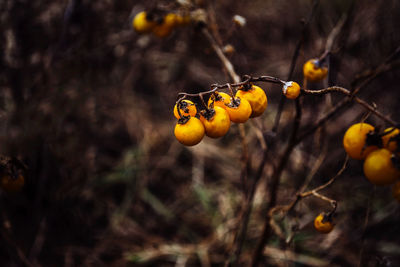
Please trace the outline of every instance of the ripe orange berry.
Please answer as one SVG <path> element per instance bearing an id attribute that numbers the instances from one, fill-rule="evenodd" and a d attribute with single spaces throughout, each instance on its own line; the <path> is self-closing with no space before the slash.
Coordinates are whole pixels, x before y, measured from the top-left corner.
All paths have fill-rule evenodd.
<path id="1" fill-rule="evenodd" d="M 183 15 L 185 16 L 180 15 L 176 15 L 176 25 L 178 26 L 182 26 L 186 25 L 190 23 L 191 19 L 189 15 Z"/>
<path id="2" fill-rule="evenodd" d="M 18 177 L 14 178 L 7 174 L 7 175 L 2 176 L 0 180 L 0 187 L 5 191 L 11 193 L 19 192 L 21 190 L 25 183 L 25 180 L 23 175 L 19 174 Z"/>
<path id="3" fill-rule="evenodd" d="M 369 146 L 365 147 L 366 144 L 367 134 L 374 131 L 374 127 L 367 123 L 357 123 L 349 127 L 344 136 L 343 140 L 343 144 L 344 148 L 347 153 L 351 158 L 360 160 L 365 159 L 368 154 L 372 151 L 378 148 L 375 146 Z"/>
<path id="4" fill-rule="evenodd" d="M 192 101 L 188 100 L 183 100 L 179 103 L 180 105 L 180 111 L 182 116 L 189 116 L 193 117 L 196 115 L 197 111 L 195 104 Z M 178 104 L 175 104 L 173 114 L 174 112 L 174 116 L 178 119 L 180 119 L 180 118 L 177 107 Z"/>
<path id="5" fill-rule="evenodd" d="M 137 13 L 132 22 L 132 25 L 136 32 L 141 33 L 145 33 L 150 31 L 155 27 L 156 23 L 147 19 L 147 13 L 144 11 Z"/>
<path id="6" fill-rule="evenodd" d="M 177 26 L 179 18 L 180 17 L 176 14 L 172 13 L 168 13 L 164 18 L 164 22 L 163 23 L 172 28 L 176 26 Z"/>
<path id="7" fill-rule="evenodd" d="M 204 127 L 201 121 L 195 117 L 187 117 L 179 120 L 175 127 L 174 132 L 176 139 L 182 144 L 188 146 L 192 146 L 198 144 L 202 139 L 204 137 L 205 131 Z"/>
<path id="8" fill-rule="evenodd" d="M 246 89 L 246 86 L 245 86 L 238 90 L 235 96 L 246 100 L 250 103 L 252 111 L 250 118 L 251 117 L 257 117 L 261 115 L 267 107 L 268 104 L 267 97 L 263 89 L 255 85 L 251 85 L 250 89 Z"/>
<path id="9" fill-rule="evenodd" d="M 325 67 L 321 67 L 319 62 L 318 59 L 310 59 L 305 63 L 303 67 L 303 71 L 304 77 L 308 80 L 312 82 L 316 82 L 321 80 L 325 78 L 326 77 L 328 73 L 328 69 Z"/>
<path id="10" fill-rule="evenodd" d="M 223 108 L 226 109 L 226 104 L 227 106 L 230 102 L 231 97 L 226 93 L 222 92 L 218 92 L 216 91 L 210 98 L 208 101 L 208 106 L 210 107 L 211 104 L 214 100 L 214 106 L 218 106 Z"/>
<path id="11" fill-rule="evenodd" d="M 283 94 L 289 99 L 296 99 L 300 94 L 300 87 L 298 83 L 291 81 L 287 82 L 286 82 L 283 87 Z"/>
<path id="12" fill-rule="evenodd" d="M 165 24 L 159 24 L 161 25 L 156 25 L 153 29 L 153 33 L 160 38 L 164 38 L 171 34 L 172 30 L 173 29 Z"/>
<path id="13" fill-rule="evenodd" d="M 172 31 L 177 24 L 177 15 L 172 13 L 168 13 L 163 19 L 162 23 L 157 25 L 152 29 L 154 34 L 159 37 L 162 38 L 167 37 Z"/>
<path id="14" fill-rule="evenodd" d="M 379 149 L 371 152 L 366 158 L 363 166 L 364 174 L 368 180 L 372 183 L 376 185 L 386 185 L 394 183 L 400 176 L 400 171 L 394 165 L 392 161 L 392 154 L 389 150 L 382 148 L 384 149 Z"/>
<path id="15" fill-rule="evenodd" d="M 393 127 L 391 127 L 386 129 L 385 129 L 384 133 L 389 133 L 383 136 L 382 135 L 382 140 L 384 148 L 386 148 L 391 151 L 394 152 L 396 151 L 398 147 L 397 144 L 397 140 L 395 140 L 395 139 L 400 137 L 399 135 L 400 133 L 399 129 L 393 129 Z"/>
<path id="16" fill-rule="evenodd" d="M 229 105 L 226 106 L 226 111 L 228 112 L 230 120 L 233 122 L 238 123 L 243 123 L 247 121 L 252 113 L 252 109 L 250 104 L 246 99 L 238 97 L 235 97 L 235 102 L 232 100 Z"/>
<path id="17" fill-rule="evenodd" d="M 395 199 L 400 202 L 400 181 L 399 181 L 395 183 L 392 188 L 392 194 Z"/>
<path id="18" fill-rule="evenodd" d="M 314 225 L 315 229 L 321 233 L 327 233 L 331 232 L 334 226 L 332 223 L 331 218 L 328 217 L 325 213 L 321 213 L 316 217 L 314 221 Z"/>
<path id="19" fill-rule="evenodd" d="M 209 111 L 205 111 L 201 112 L 200 119 L 204 126 L 206 135 L 212 138 L 218 138 L 223 136 L 229 131 L 230 125 L 230 121 L 229 116 L 226 110 L 216 105 L 213 109 L 209 109 Z"/>

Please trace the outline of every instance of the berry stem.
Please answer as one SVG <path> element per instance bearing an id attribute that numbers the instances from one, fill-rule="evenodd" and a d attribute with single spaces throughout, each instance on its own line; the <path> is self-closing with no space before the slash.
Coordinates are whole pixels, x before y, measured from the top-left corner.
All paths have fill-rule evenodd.
<path id="1" fill-rule="evenodd" d="M 226 85 L 227 86 L 232 99 L 232 102 L 236 108 L 238 106 L 241 104 L 235 99 L 235 97 L 232 87 L 228 82 Z"/>
<path id="2" fill-rule="evenodd" d="M 200 93 L 199 96 L 200 99 L 208 114 L 209 110 L 208 105 L 206 105 L 206 104 L 203 97 L 203 93 Z"/>

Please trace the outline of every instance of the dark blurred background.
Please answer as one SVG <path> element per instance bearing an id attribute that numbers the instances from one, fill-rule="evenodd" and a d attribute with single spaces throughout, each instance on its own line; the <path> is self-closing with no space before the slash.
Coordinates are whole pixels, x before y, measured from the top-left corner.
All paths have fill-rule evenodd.
<path id="1" fill-rule="evenodd" d="M 310 0 L 281 1 L 194 1 L 193 6 L 186 10 L 175 1 L 1 0 L 0 8 L 0 154 L 18 158 L 27 165 L 25 187 L 18 194 L 0 193 L 0 266 L 223 266 L 237 228 L 243 197 L 240 179 L 241 145 L 236 124 L 225 137 L 215 140 L 206 137 L 199 145 L 189 148 L 178 143 L 172 133 L 176 122 L 172 112 L 179 91 L 191 93 L 208 90 L 211 84 L 230 81 L 213 49 L 194 24 L 179 28 L 166 38 L 134 33 L 131 22 L 136 13 L 156 7 L 173 12 L 189 12 L 200 7 L 217 19 L 209 26 L 220 33 L 220 42 L 234 46 L 235 52 L 227 55 L 240 75 L 272 75 L 286 80 L 293 54 L 313 5 Z M 276 266 L 358 266 L 400 266 L 400 205 L 392 198 L 390 186 L 375 188 L 363 177 L 362 162 L 350 161 L 345 173 L 323 193 L 339 202 L 335 230 L 328 235 L 320 235 L 312 227 L 313 218 L 330 206 L 318 199 L 305 199 L 282 223 L 282 228 L 291 234 L 293 225 L 298 228 L 288 248 L 297 260 L 293 261 L 281 251 L 265 252 L 270 264 Z M 352 16 L 334 48 L 330 63 L 330 83 L 351 89 L 353 81 L 361 74 L 380 65 L 400 45 L 400 2 L 396 0 L 381 1 L 363 0 L 357 2 L 350 14 L 351 0 L 321 1 L 306 31 L 292 80 L 302 83 L 302 66 L 306 60 L 320 56 L 324 51 L 326 39 L 344 14 Z M 323 163 L 312 180 L 310 188 L 323 184 L 340 169 L 345 157 L 341 142 L 346 127 L 366 116 L 365 109 L 350 104 L 321 130 L 296 147 L 283 174 L 278 196 L 278 204 L 289 203 L 320 157 Z M 400 70 L 393 69 L 379 76 L 365 87 L 359 96 L 398 122 Z M 263 116 L 245 124 L 253 168 L 260 161 L 262 153 L 255 128 L 260 125 L 267 134 L 271 129 L 281 95 L 281 87 L 271 84 L 259 84 L 267 93 L 269 105 Z M 271 173 L 272 163 L 268 162 L 257 192 L 241 261 L 242 266 L 248 265 L 264 222 L 266 192 L 264 184 Z M 303 103 L 302 130 L 323 115 L 330 103 L 337 103 L 343 96 L 333 94 L 331 98 L 306 96 Z M 293 120 L 294 104 L 287 101 L 271 155 L 277 158 L 286 144 Z M 231 21 L 235 14 L 246 18 L 246 25 L 240 28 Z M 371 124 L 384 127 L 384 123 L 372 115 L 367 119 Z M 277 238 L 272 238 L 266 248 L 277 248 Z M 321 88 L 328 85 L 326 81 L 310 87 Z M 367 212 L 369 222 L 364 226 Z"/>

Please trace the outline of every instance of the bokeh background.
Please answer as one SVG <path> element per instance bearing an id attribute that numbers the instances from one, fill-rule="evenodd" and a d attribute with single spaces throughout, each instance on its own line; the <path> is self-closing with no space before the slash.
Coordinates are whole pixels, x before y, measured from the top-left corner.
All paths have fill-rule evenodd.
<path id="1" fill-rule="evenodd" d="M 176 122 L 172 110 L 179 92 L 195 93 L 208 90 L 211 84 L 230 81 L 212 47 L 194 24 L 179 28 L 166 38 L 136 34 L 130 22 L 138 12 L 156 7 L 173 12 L 188 12 L 201 8 L 214 19 L 208 24 L 213 32 L 218 32 L 221 45 L 233 45 L 235 52 L 227 54 L 239 75 L 270 75 L 286 80 L 296 44 L 304 37 L 292 79 L 302 84 L 302 63 L 323 53 L 327 37 L 344 14 L 351 16 L 340 39 L 336 41 L 330 61 L 330 80 L 310 85 L 311 89 L 336 84 L 350 89 L 356 79 L 381 64 L 400 45 L 400 2 L 395 0 L 382 1 L 358 0 L 350 13 L 351 0 L 320 1 L 304 34 L 301 30 L 312 9 L 312 0 L 279 1 L 193 1 L 193 7 L 184 8 L 176 1 L 2 0 L 0 5 L 0 149 L 2 155 L 18 158 L 27 165 L 26 183 L 21 193 L 13 194 L 0 191 L 0 266 L 224 266 L 240 221 L 240 212 L 244 199 L 240 178 L 242 148 L 237 125 L 233 125 L 227 135 L 217 140 L 206 138 L 197 146 L 189 148 L 178 143 L 172 134 Z M 390 187 L 374 187 L 362 175 L 362 162 L 351 160 L 342 176 L 322 193 L 338 201 L 334 231 L 328 235 L 318 234 L 311 225 L 315 216 L 330 209 L 328 204 L 316 198 L 306 198 L 279 225 L 292 240 L 282 249 L 276 236 L 269 240 L 262 264 L 275 266 L 400 266 L 400 205 L 392 196 Z M 323 161 L 310 183 L 310 189 L 328 181 L 342 166 L 345 156 L 341 141 L 347 126 L 366 117 L 366 110 L 356 105 L 349 105 L 325 125 L 324 129 L 308 137 L 295 148 L 283 173 L 278 193 L 278 204 L 286 204 L 293 200 L 301 184 L 309 176 L 319 159 Z M 358 96 L 399 122 L 399 70 L 394 67 L 369 83 Z M 280 85 L 259 83 L 267 93 L 269 105 L 263 116 L 245 124 L 252 170 L 260 162 L 262 153 L 258 128 L 266 135 L 270 133 L 281 96 Z M 243 267 L 249 265 L 264 222 L 268 183 L 273 163 L 268 161 L 258 187 L 240 262 Z M 324 114 L 329 106 L 338 102 L 343 95 L 327 97 L 304 96 L 301 130 L 305 130 Z M 287 100 L 277 135 L 270 138 L 271 160 L 278 159 L 286 145 L 292 127 L 294 104 Z M 232 19 L 235 14 L 247 19 L 244 27 L 235 26 Z M 385 128 L 385 123 L 372 115 L 366 121 Z"/>

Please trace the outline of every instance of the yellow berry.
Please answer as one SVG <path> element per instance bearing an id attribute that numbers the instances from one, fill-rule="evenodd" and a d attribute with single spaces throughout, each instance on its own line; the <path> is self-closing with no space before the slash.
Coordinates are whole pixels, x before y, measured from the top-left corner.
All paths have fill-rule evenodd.
<path id="1" fill-rule="evenodd" d="M 174 132 L 175 136 L 178 141 L 184 145 L 188 146 L 192 146 L 198 144 L 202 139 L 204 137 L 205 131 L 204 127 L 201 121 L 195 117 L 191 117 L 187 119 L 178 120 L 178 122 L 175 127 Z"/>
<path id="2" fill-rule="evenodd" d="M 384 133 L 389 133 L 382 136 L 383 147 L 393 152 L 397 150 L 397 140 L 394 140 L 395 136 L 399 137 L 400 132 L 397 128 L 393 130 L 392 131 L 393 127 L 392 127 L 385 129 Z"/>
<path id="3" fill-rule="evenodd" d="M 314 225 L 315 229 L 321 233 L 327 233 L 331 232 L 334 226 L 331 221 L 329 217 L 323 213 L 321 213 L 316 217 L 314 221 Z"/>
<path id="4" fill-rule="evenodd" d="M 228 112 L 230 120 L 233 122 L 238 123 L 243 123 L 247 121 L 252 113 L 252 109 L 250 104 L 245 98 L 235 97 L 235 102 L 232 100 L 229 105 L 226 106 L 226 111 Z"/>
<path id="5" fill-rule="evenodd" d="M 386 185 L 394 183 L 400 176 L 400 171 L 394 165 L 392 161 L 392 152 L 386 149 L 377 149 L 379 150 L 372 151 L 367 157 L 364 162 L 363 168 L 364 174 L 368 180 L 372 183 L 376 185 Z"/>
<path id="6" fill-rule="evenodd" d="M 251 117 L 257 117 L 261 115 L 265 110 L 267 108 L 268 102 L 267 97 L 263 89 L 255 85 L 251 85 L 251 88 L 247 90 L 244 88 L 239 89 L 236 94 L 236 97 L 247 100 L 250 104 L 252 111 L 250 118 Z"/>
<path id="7" fill-rule="evenodd" d="M 215 108 L 208 110 L 210 111 L 205 111 L 201 113 L 200 119 L 203 124 L 205 129 L 206 135 L 212 138 L 218 138 L 223 136 L 229 131 L 230 125 L 230 121 L 229 116 L 226 110 L 218 106 L 213 107 Z"/>
<path id="8" fill-rule="evenodd" d="M 326 77 L 328 73 L 328 69 L 325 67 L 323 67 L 319 66 L 319 62 L 318 59 L 310 59 L 305 63 L 303 67 L 303 71 L 304 77 L 308 80 L 312 82 L 316 82 L 321 80 L 325 78 Z"/>
<path id="9" fill-rule="evenodd" d="M 197 111 L 195 104 L 192 101 L 188 100 L 182 100 L 180 103 L 180 112 L 182 116 L 187 116 L 189 115 L 193 117 L 196 115 Z M 178 104 L 175 104 L 173 114 L 174 112 L 174 116 L 178 119 L 180 118 L 177 107 Z"/>
<path id="10" fill-rule="evenodd" d="M 176 24 L 179 26 L 183 26 L 189 24 L 191 20 L 190 16 L 186 15 L 182 16 L 181 15 L 177 15 L 176 18 Z"/>
<path id="11" fill-rule="evenodd" d="M 286 82 L 283 87 L 283 94 L 289 99 L 296 99 L 300 94 L 300 87 L 298 83 L 290 81 L 291 82 Z"/>
<path id="12" fill-rule="evenodd" d="M 157 36 L 161 38 L 167 37 L 172 31 L 177 24 L 177 15 L 172 13 L 168 13 L 163 19 L 162 23 L 157 25 L 153 28 L 153 33 Z"/>
<path id="13" fill-rule="evenodd" d="M 343 144 L 344 148 L 347 153 L 351 158 L 360 160 L 365 159 L 368 154 L 372 151 L 378 148 L 375 146 L 369 146 L 365 147 L 366 143 L 367 134 L 374 131 L 374 127 L 367 123 L 357 123 L 349 127 L 344 136 L 343 140 Z"/>
<path id="14" fill-rule="evenodd" d="M 144 11 L 140 12 L 134 17 L 134 18 L 132 22 L 133 27 L 137 33 L 144 33 L 149 32 L 155 27 L 156 23 L 147 19 L 147 13 Z"/>
<path id="15" fill-rule="evenodd" d="M 208 108 L 214 100 L 214 106 L 218 106 L 222 108 L 226 109 L 226 104 L 227 106 L 230 102 L 231 97 L 226 93 L 222 92 L 218 92 L 216 91 L 210 98 L 208 101 Z"/>
<path id="16" fill-rule="evenodd" d="M 15 178 L 10 176 L 11 175 L 5 175 L 1 177 L 0 182 L 0 187 L 5 191 L 11 193 L 19 192 L 21 190 L 25 183 L 25 180 L 23 175 L 19 174 L 18 177 Z"/>

